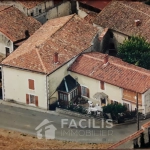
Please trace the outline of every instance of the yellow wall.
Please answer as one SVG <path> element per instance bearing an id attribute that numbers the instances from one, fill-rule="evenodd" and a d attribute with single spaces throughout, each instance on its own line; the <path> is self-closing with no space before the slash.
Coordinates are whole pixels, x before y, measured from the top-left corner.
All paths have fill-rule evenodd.
<path id="1" fill-rule="evenodd" d="M 95 93 L 100 92 L 102 92 L 108 95 L 109 100 L 114 100 L 122 103 L 122 89 L 118 87 L 105 83 L 105 90 L 101 90 L 100 87 L 100 81 L 99 81 L 95 79 L 90 78 L 76 73 L 71 72 L 70 74 L 75 78 L 78 78 L 78 81 L 81 86 L 83 85 L 84 86 L 88 88 L 89 88 L 90 94 L 90 99 L 93 100 L 93 103 L 98 103 L 99 101 L 94 99 L 93 97 Z"/>
<path id="2" fill-rule="evenodd" d="M 49 93 L 49 97 L 53 97 L 53 100 L 55 96 L 57 98 L 55 99 L 56 101 L 58 97 L 57 94 L 56 90 L 59 85 L 63 79 L 68 73 L 67 71 L 68 65 L 67 64 L 65 65 L 56 71 L 49 75 L 48 80 Z M 52 103 L 55 101 L 50 101 L 50 103 Z"/>

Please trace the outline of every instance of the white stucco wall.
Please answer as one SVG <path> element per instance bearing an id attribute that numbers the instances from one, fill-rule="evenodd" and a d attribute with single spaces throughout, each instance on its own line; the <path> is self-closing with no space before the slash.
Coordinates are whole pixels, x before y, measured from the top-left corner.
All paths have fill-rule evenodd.
<path id="1" fill-rule="evenodd" d="M 87 77 L 73 72 L 69 72 L 71 73 L 69 74 L 75 78 L 78 78 L 78 81 L 81 86 L 85 86 L 85 87 L 89 88 L 90 94 L 90 98 L 93 102 L 94 103 L 98 103 L 99 101 L 94 99 L 93 97 L 95 93 L 96 94 L 98 92 L 102 92 L 108 95 L 108 99 L 110 100 L 114 100 L 119 102 L 122 103 L 122 89 L 118 87 L 105 83 L 105 90 L 101 90 L 100 85 L 100 81 L 98 81 L 98 80 Z"/>
<path id="2" fill-rule="evenodd" d="M 143 101 L 143 110 L 145 114 L 150 114 L 150 88 L 149 90 L 145 92 L 142 96 L 143 100 L 142 103 Z"/>
<path id="3" fill-rule="evenodd" d="M 23 70 L 20 70 L 12 68 L 8 68 L 3 66 L 2 69 L 3 77 L 2 81 L 3 87 L 3 97 L 5 100 L 9 100 L 9 99 L 17 101 L 22 103 L 26 103 L 26 94 L 31 94 L 37 96 L 38 96 L 38 103 L 39 107 L 46 109 L 47 109 L 47 100 L 46 83 L 46 75 L 35 73 Z M 34 82 L 35 90 L 30 90 L 29 87 L 28 83 L 28 79 L 30 79 L 34 80 Z"/>
<path id="4" fill-rule="evenodd" d="M 79 2 L 78 1 L 76 2 L 77 6 L 77 15 L 78 13 L 79 17 L 84 18 L 88 15 L 85 11 L 81 10 L 79 6 Z"/>
<path id="5" fill-rule="evenodd" d="M 10 49 L 10 53 L 13 52 L 13 42 L 2 33 L 0 31 L 0 54 L 1 56 L 6 57 L 6 49 L 4 48 L 8 47 Z"/>

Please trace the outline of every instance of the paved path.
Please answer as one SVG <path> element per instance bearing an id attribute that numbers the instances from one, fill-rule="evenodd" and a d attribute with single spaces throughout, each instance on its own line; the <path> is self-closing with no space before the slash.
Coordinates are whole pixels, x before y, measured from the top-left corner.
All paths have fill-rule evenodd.
<path id="1" fill-rule="evenodd" d="M 50 121 L 54 121 L 50 124 L 52 124 L 57 128 L 56 133 L 56 139 L 66 140 L 71 141 L 86 142 L 90 143 L 111 142 L 116 142 L 128 136 L 136 131 L 136 123 L 123 125 L 115 126 L 113 128 L 109 129 L 104 128 L 102 129 L 102 122 L 96 122 L 95 124 L 96 126 L 100 126 L 101 128 L 91 128 L 93 127 L 87 128 L 80 128 L 79 123 L 80 119 L 76 117 L 73 117 L 60 114 L 57 113 L 39 109 L 38 108 L 23 106 L 6 102 L 1 101 L 0 104 L 0 128 L 8 129 L 18 131 L 35 136 L 36 136 L 36 132 L 35 129 L 44 119 L 48 119 Z M 65 127 L 62 130 L 61 126 L 61 120 L 64 119 L 68 119 L 69 123 L 74 119 L 76 124 L 77 124 L 77 129 L 74 127 L 68 128 L 69 124 L 68 124 L 63 126 Z M 150 119 L 146 119 L 148 120 L 140 121 L 140 125 L 150 121 Z M 89 124 L 87 119 L 86 121 L 81 124 L 87 127 Z M 42 134 L 44 135 L 44 127 L 43 130 Z"/>

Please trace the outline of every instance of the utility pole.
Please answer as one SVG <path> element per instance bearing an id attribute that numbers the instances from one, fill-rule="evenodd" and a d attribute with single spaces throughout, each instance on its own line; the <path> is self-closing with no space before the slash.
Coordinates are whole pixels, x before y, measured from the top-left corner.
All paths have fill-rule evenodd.
<path id="1" fill-rule="evenodd" d="M 137 110 L 136 108 L 137 114 L 137 132 L 139 129 L 139 119 L 138 106 L 138 92 L 136 92 L 136 106 Z"/>

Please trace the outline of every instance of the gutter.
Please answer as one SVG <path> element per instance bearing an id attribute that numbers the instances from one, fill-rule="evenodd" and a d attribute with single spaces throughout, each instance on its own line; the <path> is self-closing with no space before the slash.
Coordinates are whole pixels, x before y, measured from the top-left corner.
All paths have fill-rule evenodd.
<path id="1" fill-rule="evenodd" d="M 3 67 L 1 67 L 2 80 L 2 99 L 5 100 L 5 93 L 4 82 L 4 78 Z"/>
<path id="2" fill-rule="evenodd" d="M 46 75 L 46 86 L 47 98 L 47 110 L 49 110 L 49 100 L 48 97 L 49 99 L 49 94 L 48 81 L 48 75 Z"/>
<path id="3" fill-rule="evenodd" d="M 29 71 L 35 73 L 37 73 L 45 75 L 47 74 L 43 72 L 35 71 L 31 70 L 18 67 L 8 65 L 2 64 L 0 64 L 2 66 L 8 67 L 9 68 L 13 68 L 21 70 Z"/>

